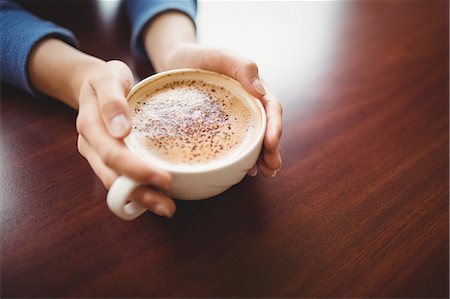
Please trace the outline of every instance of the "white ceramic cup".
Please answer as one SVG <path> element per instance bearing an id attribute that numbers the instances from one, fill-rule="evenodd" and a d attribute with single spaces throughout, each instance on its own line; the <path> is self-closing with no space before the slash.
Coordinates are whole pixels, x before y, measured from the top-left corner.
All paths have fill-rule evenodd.
<path id="1" fill-rule="evenodd" d="M 226 158 L 202 165 L 182 165 L 170 164 L 135 151 L 131 145 L 133 141 L 129 135 L 125 140 L 126 145 L 136 154 L 156 167 L 168 171 L 172 176 L 172 184 L 167 194 L 175 198 L 186 200 L 196 200 L 205 199 L 221 193 L 241 181 L 256 162 L 261 151 L 266 127 L 266 118 L 265 111 L 260 101 L 245 91 L 239 82 L 227 76 L 213 72 L 197 69 L 179 69 L 156 74 L 141 81 L 134 86 L 127 97 L 128 101 L 141 92 L 149 93 L 167 83 L 184 80 L 201 80 L 207 83 L 222 87 L 230 92 L 241 100 L 259 120 L 259 124 L 252 140 L 247 147 Z M 119 217 L 125 220 L 131 220 L 139 216 L 147 209 L 127 199 L 134 189 L 141 185 L 145 185 L 145 182 L 137 182 L 125 176 L 119 176 L 110 187 L 107 197 L 107 204 L 111 211 Z"/>

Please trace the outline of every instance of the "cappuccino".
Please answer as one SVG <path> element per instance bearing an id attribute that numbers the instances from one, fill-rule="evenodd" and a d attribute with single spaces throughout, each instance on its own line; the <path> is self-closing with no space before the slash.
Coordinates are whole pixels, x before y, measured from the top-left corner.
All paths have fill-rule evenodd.
<path id="1" fill-rule="evenodd" d="M 200 80 L 181 80 L 167 83 L 158 89 L 148 90 L 143 89 L 130 100 L 132 130 L 130 134 L 128 143 L 132 150 L 141 154 L 153 156 L 169 164 L 184 165 L 206 164 L 231 157 L 243 151 L 252 141 L 260 128 L 260 118 L 245 103 L 226 89 Z"/>

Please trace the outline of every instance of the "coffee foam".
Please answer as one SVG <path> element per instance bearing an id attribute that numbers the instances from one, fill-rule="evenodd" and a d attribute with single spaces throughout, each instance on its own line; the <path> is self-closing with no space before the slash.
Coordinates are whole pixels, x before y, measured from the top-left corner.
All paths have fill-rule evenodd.
<path id="1" fill-rule="evenodd" d="M 259 120 L 247 105 L 228 90 L 201 80 L 181 80 L 166 84 L 155 90 L 142 90 L 130 101 L 132 125 L 132 131 L 127 142 L 133 151 L 156 158 L 172 165 L 204 165 L 236 155 L 246 148 L 256 134 L 259 127 Z"/>

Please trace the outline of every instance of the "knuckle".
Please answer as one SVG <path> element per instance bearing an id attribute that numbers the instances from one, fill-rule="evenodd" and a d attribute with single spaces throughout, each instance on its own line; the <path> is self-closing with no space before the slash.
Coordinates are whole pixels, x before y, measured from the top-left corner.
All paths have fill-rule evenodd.
<path id="1" fill-rule="evenodd" d="M 274 103 L 275 108 L 281 116 L 283 113 L 283 109 L 282 105 L 278 102 L 277 101 L 275 102 Z"/>
<path id="2" fill-rule="evenodd" d="M 245 70 L 249 73 L 258 73 L 258 68 L 257 64 L 253 61 L 252 60 L 248 60 L 244 65 Z"/>
<path id="3" fill-rule="evenodd" d="M 85 156 L 85 154 L 86 148 L 81 135 L 78 135 L 77 142 L 77 148 L 79 153 L 83 156 Z"/>
<path id="4" fill-rule="evenodd" d="M 101 180 L 103 184 L 106 189 L 109 189 L 113 183 L 115 181 L 116 177 L 112 175 L 105 175 Z"/>
<path id="5" fill-rule="evenodd" d="M 79 134 L 83 136 L 86 136 L 89 130 L 96 125 L 96 122 L 92 115 L 88 115 L 87 113 L 80 112 L 76 120 L 76 129 Z"/>
<path id="6" fill-rule="evenodd" d="M 142 202 L 148 207 L 150 207 L 154 205 L 157 198 L 156 194 L 154 192 L 150 192 L 146 191 L 142 198 Z"/>
<path id="7" fill-rule="evenodd" d="M 121 69 L 128 68 L 126 64 L 123 61 L 119 60 L 110 60 L 106 62 L 106 65 L 109 67 L 118 68 L 116 69 Z"/>
<path id="8" fill-rule="evenodd" d="M 79 113 L 76 119 L 76 129 L 79 134 L 82 134 L 86 129 L 86 122 L 84 114 L 80 113 Z"/>
<path id="9" fill-rule="evenodd" d="M 88 83 L 92 86 L 97 87 L 103 85 L 111 84 L 111 80 L 117 81 L 121 83 L 126 87 L 131 87 L 134 83 L 134 78 L 132 73 L 130 69 L 127 64 L 122 61 L 118 60 L 111 60 L 106 62 L 88 79 Z"/>
<path id="10" fill-rule="evenodd" d="M 281 104 L 277 101 L 270 101 L 268 105 L 270 105 L 270 109 L 277 113 L 278 114 L 282 115 L 283 113 L 283 109 Z"/>
<path id="11" fill-rule="evenodd" d="M 110 167 L 115 164 L 115 163 L 118 159 L 118 155 L 119 156 L 116 151 L 111 150 L 110 148 L 104 147 L 104 149 L 100 149 L 99 151 L 99 155 L 104 163 L 106 165 Z"/>
<path id="12" fill-rule="evenodd" d="M 278 102 L 277 101 L 279 109 L 281 115 L 283 115 L 284 111 L 283 106 Z"/>
<path id="13" fill-rule="evenodd" d="M 233 73 L 235 78 L 239 78 L 243 77 L 250 78 L 256 77 L 258 74 L 258 68 L 256 64 L 256 63 L 251 60 L 248 60 L 243 63 L 239 64 L 234 67 Z"/>
<path id="14" fill-rule="evenodd" d="M 134 80 L 133 75 L 127 64 L 122 61 L 118 60 L 111 60 L 106 63 L 107 67 L 109 68 L 109 72 L 115 76 L 117 76 L 123 83 L 126 87 L 131 86 L 134 82 Z"/>

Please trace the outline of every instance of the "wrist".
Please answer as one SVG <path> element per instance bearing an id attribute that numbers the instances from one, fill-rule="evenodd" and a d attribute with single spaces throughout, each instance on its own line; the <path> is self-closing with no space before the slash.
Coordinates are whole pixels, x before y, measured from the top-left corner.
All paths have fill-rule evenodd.
<path id="1" fill-rule="evenodd" d="M 57 39 L 47 39 L 40 42 L 33 50 L 30 56 L 28 67 L 29 76 L 32 84 L 35 89 L 42 93 L 62 101 L 73 108 L 77 108 L 80 89 L 85 79 L 92 72 L 100 66 L 103 62 L 102 60 L 84 53 Z"/>
<path id="2" fill-rule="evenodd" d="M 190 58 L 191 54 L 190 48 L 196 44 L 194 43 L 174 43 L 164 54 L 164 58 L 160 58 L 158 62 L 153 64 L 155 71 L 159 72 L 178 68 L 182 68 L 189 67 L 187 61 L 193 60 Z"/>
<path id="3" fill-rule="evenodd" d="M 171 60 L 176 56 L 175 53 L 180 53 L 180 49 L 187 45 L 196 44 L 195 27 L 191 19 L 183 13 L 175 11 L 168 11 L 158 16 L 147 25 L 143 31 L 143 40 L 146 51 L 154 68 L 158 72 L 173 68 L 177 65 Z"/>

